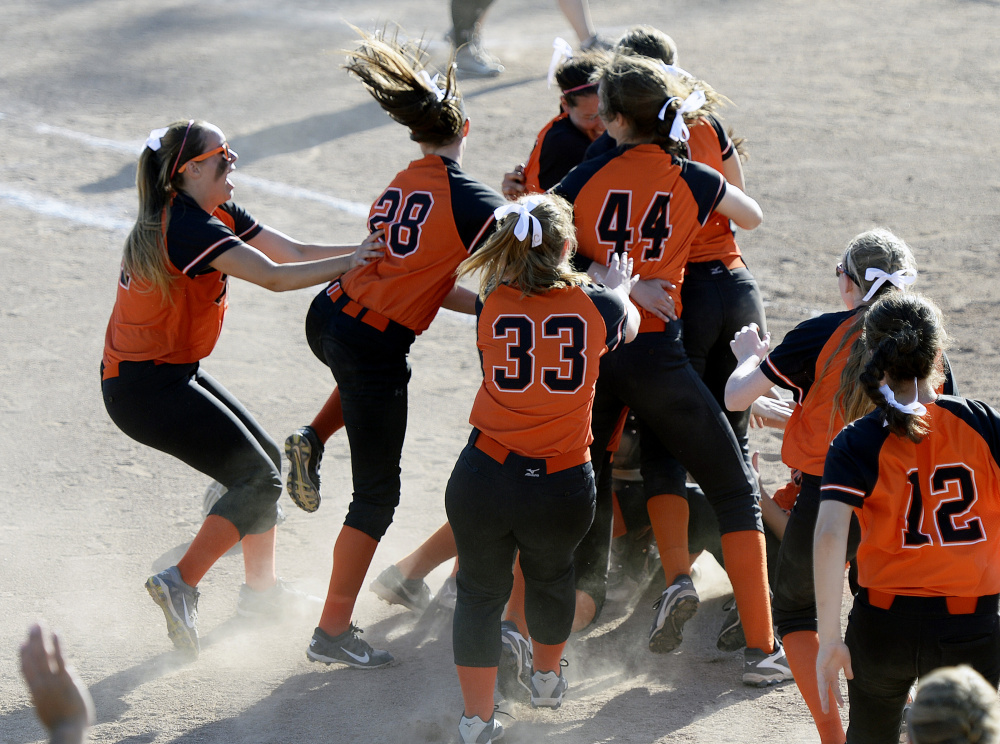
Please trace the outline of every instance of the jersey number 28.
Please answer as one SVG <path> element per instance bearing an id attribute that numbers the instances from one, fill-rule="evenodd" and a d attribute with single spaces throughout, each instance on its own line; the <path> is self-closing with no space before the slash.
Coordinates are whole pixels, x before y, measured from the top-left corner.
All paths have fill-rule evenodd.
<path id="1" fill-rule="evenodd" d="M 430 192 L 416 191 L 409 193 L 404 200 L 401 189 L 396 188 L 388 188 L 374 205 L 368 223 L 369 232 L 373 232 L 381 227 L 386 229 L 385 240 L 390 252 L 399 257 L 407 256 L 417 250 L 419 246 L 421 228 L 429 216 L 434 202 L 433 196 Z"/>

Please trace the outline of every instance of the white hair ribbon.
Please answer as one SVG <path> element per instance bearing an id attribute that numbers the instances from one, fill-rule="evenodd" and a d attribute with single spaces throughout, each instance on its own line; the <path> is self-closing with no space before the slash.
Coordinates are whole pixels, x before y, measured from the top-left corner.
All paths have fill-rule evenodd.
<path id="1" fill-rule="evenodd" d="M 676 111 L 669 135 L 672 140 L 679 142 L 687 142 L 691 134 L 684 120 L 684 114 L 699 110 L 707 101 L 704 91 L 700 90 L 695 90 L 682 102 Z M 659 111 L 658 117 L 661 121 L 665 120 L 666 113 L 670 104 L 674 101 L 680 101 L 679 97 L 670 97 Z"/>
<path id="2" fill-rule="evenodd" d="M 169 131 L 169 127 L 163 127 L 151 131 L 148 136 L 145 143 L 145 147 L 155 152 L 160 149 L 162 137 Z"/>
<path id="3" fill-rule="evenodd" d="M 874 267 L 870 267 L 866 270 L 865 279 L 868 281 L 876 280 L 862 300 L 864 302 L 869 301 L 886 281 L 900 289 L 915 282 L 917 278 L 917 272 L 910 268 L 905 268 L 890 274 L 881 269 Z"/>
<path id="4" fill-rule="evenodd" d="M 694 78 L 695 77 L 685 70 L 677 66 L 660 62 L 659 67 L 668 74 L 678 77 Z"/>
<path id="5" fill-rule="evenodd" d="M 417 74 L 417 78 L 426 84 L 434 93 L 439 103 L 445 98 L 445 91 L 438 86 L 439 75 L 437 73 L 432 79 L 426 70 L 420 70 Z"/>
<path id="6" fill-rule="evenodd" d="M 548 74 L 548 87 L 550 88 L 556 79 L 555 75 L 558 68 L 565 60 L 573 59 L 573 50 L 569 43 L 561 37 L 556 37 L 553 42 L 553 53 L 550 64 Z"/>
<path id="7" fill-rule="evenodd" d="M 520 202 L 499 207 L 494 212 L 494 217 L 498 222 L 508 215 L 513 214 L 519 215 L 514 230 L 515 237 L 519 240 L 525 240 L 531 227 L 531 247 L 538 247 L 542 242 L 542 229 L 540 221 L 530 211 L 543 200 L 539 195 L 527 198 Z"/>
<path id="8" fill-rule="evenodd" d="M 887 385 L 882 384 L 879 389 L 886 399 L 889 406 L 909 415 L 923 416 L 927 411 L 925 406 L 919 402 L 919 392 L 915 389 L 916 398 L 909 404 L 902 404 L 897 401 L 891 388 Z M 915 377 L 914 384 L 916 389 L 917 381 Z"/>

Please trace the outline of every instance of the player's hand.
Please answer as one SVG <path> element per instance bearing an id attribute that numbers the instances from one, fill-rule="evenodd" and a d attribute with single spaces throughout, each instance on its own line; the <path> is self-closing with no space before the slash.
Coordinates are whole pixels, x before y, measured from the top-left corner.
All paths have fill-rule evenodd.
<path id="1" fill-rule="evenodd" d="M 639 276 L 632 276 L 633 266 L 633 258 L 623 258 L 616 252 L 612 257 L 603 282 L 606 287 L 613 290 L 620 289 L 626 298 L 639 280 Z"/>
<path id="2" fill-rule="evenodd" d="M 844 703 L 840 690 L 839 672 L 843 669 L 846 679 L 853 679 L 850 651 L 844 642 L 840 641 L 831 643 L 822 643 L 819 648 L 816 665 L 817 681 L 821 705 L 823 713 L 829 713 L 830 707 L 830 694 L 834 697 L 837 703 L 842 707 Z"/>
<path id="3" fill-rule="evenodd" d="M 386 246 L 384 239 L 384 228 L 379 228 L 364 239 L 355 252 L 352 259 L 352 267 L 362 266 L 382 256 L 384 253 Z"/>
<path id="4" fill-rule="evenodd" d="M 525 185 L 524 168 L 524 164 L 518 164 L 511 172 L 505 173 L 502 184 L 502 193 L 508 199 L 513 201 L 516 200 L 526 192 Z"/>
<path id="5" fill-rule="evenodd" d="M 20 647 L 22 672 L 31 693 L 39 719 L 50 732 L 63 732 L 68 740 L 79 733 L 78 741 L 83 741 L 87 727 L 94 722 L 94 708 L 91 696 L 72 668 L 64 662 L 57 634 L 49 634 L 37 624 L 30 627 L 28 639 Z"/>
<path id="6" fill-rule="evenodd" d="M 770 333 L 765 334 L 763 338 L 759 335 L 759 326 L 755 323 L 750 323 L 749 326 L 745 326 L 736 334 L 730 344 L 732 350 L 737 359 L 738 364 L 742 364 L 748 358 L 755 355 L 762 360 L 766 357 L 770 347 Z"/>
<path id="7" fill-rule="evenodd" d="M 659 279 L 646 279 L 638 282 L 631 291 L 631 297 L 636 304 L 660 319 L 666 322 L 677 320 L 674 301 L 668 291 L 674 289 L 675 285 L 667 280 Z"/>
<path id="8" fill-rule="evenodd" d="M 760 428 L 769 427 L 783 429 L 789 419 L 794 408 L 794 404 L 790 401 L 762 396 L 755 400 L 751 408 L 750 424 L 751 428 Z"/>

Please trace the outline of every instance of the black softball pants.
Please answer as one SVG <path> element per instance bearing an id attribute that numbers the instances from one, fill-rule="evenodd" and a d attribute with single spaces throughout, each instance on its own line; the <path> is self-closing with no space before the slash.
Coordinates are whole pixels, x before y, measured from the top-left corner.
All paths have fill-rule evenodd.
<path id="1" fill-rule="evenodd" d="M 721 533 L 763 529 L 756 481 L 743 456 L 740 447 L 724 414 L 689 362 L 682 341 L 682 322 L 673 321 L 663 331 L 642 333 L 631 343 L 621 346 L 603 357 L 596 386 L 592 425 L 594 440 L 591 449 L 595 464 L 602 462 L 604 452 L 616 429 L 623 407 L 630 407 L 644 427 L 640 436 L 644 450 L 649 440 L 654 440 L 671 452 L 700 485 L 715 511 Z M 591 573 L 580 577 L 578 587 L 592 596 L 600 609 L 606 594 L 607 563 L 611 536 L 610 526 L 596 523 L 582 546 L 578 562 L 593 567 Z M 611 481 L 598 471 L 598 512 L 611 503 Z M 658 492 L 686 494 L 682 478 L 676 490 Z M 597 573 L 603 566 L 603 576 Z"/>
<path id="2" fill-rule="evenodd" d="M 850 651 L 854 679 L 847 682 L 850 701 L 850 720 L 847 735 L 847 744 L 880 744 L 898 741 L 902 713 L 910 687 L 916 679 L 940 667 L 967 664 L 976 669 L 995 689 L 1000 681 L 1000 620 L 996 595 L 980 598 L 975 613 L 949 615 L 944 597 L 897 597 L 888 609 L 881 609 L 868 603 L 866 589 L 860 589 L 851 611 L 845 641 Z"/>
<path id="3" fill-rule="evenodd" d="M 209 512 L 233 523 L 240 535 L 265 533 L 276 525 L 277 503 L 282 491 L 280 450 L 274 441 L 237 399 L 212 377 L 200 369 L 200 364 L 157 364 L 152 361 L 120 363 L 119 376 L 102 381 L 104 402 L 110 417 L 121 430 L 134 440 L 175 457 L 222 484 L 227 490 Z"/>
<path id="4" fill-rule="evenodd" d="M 391 523 L 400 498 L 400 459 L 406 431 L 410 369 L 407 356 L 416 334 L 391 320 L 384 331 L 364 322 L 364 313 L 354 317 L 340 310 L 350 301 L 344 294 L 334 303 L 324 291 L 314 299 L 306 318 L 306 338 L 315 355 L 330 367 L 340 391 L 345 427 L 350 446 L 354 493 L 344 524 L 365 533 L 377 541 L 381 539 Z"/>
<path id="5" fill-rule="evenodd" d="M 772 605 L 772 613 L 779 636 L 798 631 L 817 631 L 817 614 L 813 565 L 814 534 L 819 510 L 821 477 L 803 473 L 801 489 L 790 515 L 779 550 Z M 848 541 L 847 561 L 854 561 L 860 539 L 860 529 L 856 516 L 852 515 Z"/>
<path id="6" fill-rule="evenodd" d="M 543 461 L 510 454 L 502 465 L 473 445 L 478 432 L 474 430 L 470 442 L 460 455 L 446 488 L 446 509 L 458 549 L 457 598 L 453 627 L 453 649 L 456 666 L 497 667 L 501 654 L 500 624 L 513 584 L 513 564 L 518 551 L 525 582 L 525 616 L 531 637 L 544 645 L 559 645 L 569 638 L 575 610 L 573 553 L 594 517 L 595 485 L 590 462 L 547 475 Z"/>

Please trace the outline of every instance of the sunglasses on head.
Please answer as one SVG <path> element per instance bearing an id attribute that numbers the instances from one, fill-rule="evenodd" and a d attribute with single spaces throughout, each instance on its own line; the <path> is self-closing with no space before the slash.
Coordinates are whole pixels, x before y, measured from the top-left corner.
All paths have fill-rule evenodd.
<path id="1" fill-rule="evenodd" d="M 235 159 L 235 151 L 230 149 L 228 142 L 223 142 L 222 145 L 207 152 L 192 158 L 179 167 L 177 173 L 183 173 L 188 165 L 193 162 L 200 162 L 208 159 L 217 154 L 222 153 L 224 158 L 225 162 L 230 163 Z"/>
<path id="2" fill-rule="evenodd" d="M 854 283 L 859 286 L 861 285 L 852 274 L 846 269 L 842 263 L 838 263 L 836 267 L 836 276 L 839 280 L 840 275 L 845 275 Z"/>

